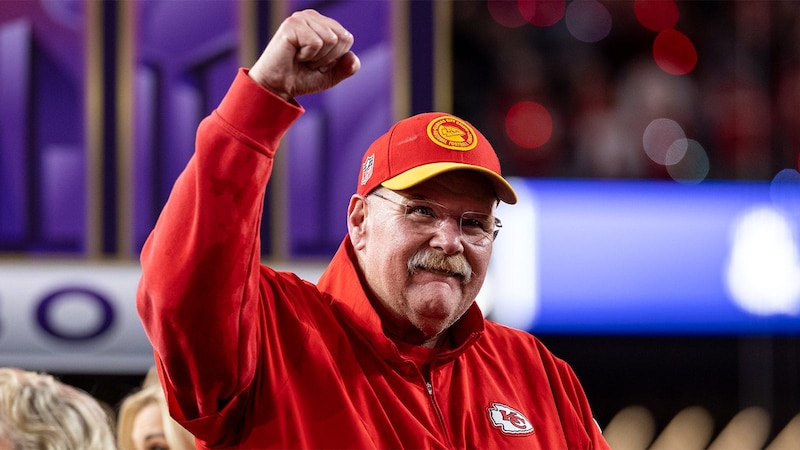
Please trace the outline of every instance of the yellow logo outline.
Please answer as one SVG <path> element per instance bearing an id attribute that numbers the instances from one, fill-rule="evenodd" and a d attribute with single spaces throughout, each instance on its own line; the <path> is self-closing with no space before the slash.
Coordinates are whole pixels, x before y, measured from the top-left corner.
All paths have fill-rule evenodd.
<path id="1" fill-rule="evenodd" d="M 431 141 L 440 146 L 449 150 L 464 151 L 472 150 L 477 144 L 477 136 L 472 127 L 465 122 L 453 116 L 442 116 L 434 119 L 427 125 L 427 134 Z"/>

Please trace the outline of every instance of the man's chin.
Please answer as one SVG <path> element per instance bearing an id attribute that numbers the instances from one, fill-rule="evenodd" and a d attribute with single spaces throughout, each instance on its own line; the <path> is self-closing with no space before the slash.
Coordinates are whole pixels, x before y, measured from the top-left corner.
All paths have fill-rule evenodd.
<path id="1" fill-rule="evenodd" d="M 440 299 L 441 300 L 429 300 L 418 304 L 414 311 L 415 321 L 415 325 L 427 336 L 433 336 L 439 334 L 452 323 L 454 317 L 458 317 L 459 313 L 458 309 L 460 305 L 457 301 Z"/>

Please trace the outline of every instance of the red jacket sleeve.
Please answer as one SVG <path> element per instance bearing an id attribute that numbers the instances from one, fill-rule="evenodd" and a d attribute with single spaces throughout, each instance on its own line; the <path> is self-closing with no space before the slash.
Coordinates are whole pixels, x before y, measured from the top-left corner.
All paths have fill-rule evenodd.
<path id="1" fill-rule="evenodd" d="M 585 432 L 591 443 L 591 450 L 610 450 L 609 446 L 603 437 L 601 429 L 593 417 L 589 403 L 582 386 L 572 368 L 565 361 L 557 360 L 559 365 L 558 370 L 560 374 L 562 393 L 566 398 L 558 398 L 560 394 L 556 392 L 557 402 L 561 403 L 562 419 L 568 443 L 575 436 L 579 436 Z M 574 408 L 573 414 L 564 414 L 564 409 Z M 578 419 L 575 423 L 569 423 L 570 418 Z"/>
<path id="2" fill-rule="evenodd" d="M 137 308 L 147 335 L 153 346 L 172 414 L 182 422 L 213 414 L 245 392 L 254 378 L 259 329 L 251 318 L 257 316 L 260 272 L 260 226 L 265 188 L 272 170 L 274 153 L 287 129 L 303 112 L 301 107 L 284 101 L 253 82 L 242 68 L 218 108 L 199 125 L 195 153 L 179 178 L 141 254 L 142 275 L 137 295 Z"/>

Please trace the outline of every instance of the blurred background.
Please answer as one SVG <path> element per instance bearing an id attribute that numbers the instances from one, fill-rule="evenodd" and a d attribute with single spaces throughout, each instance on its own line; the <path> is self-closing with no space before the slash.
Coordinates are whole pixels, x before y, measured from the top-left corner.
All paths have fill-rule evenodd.
<path id="1" fill-rule="evenodd" d="M 800 444 L 800 91 L 800 3 L 791 0 L 755 1 L 592 0 L 314 1 L 133 0 L 124 2 L 84 0 L 5 0 L 0 3 L 0 365 L 47 371 L 114 406 L 141 381 L 153 358 L 134 308 L 139 252 L 178 174 L 192 153 L 195 127 L 220 101 L 238 68 L 251 65 L 280 21 L 292 11 L 312 7 L 337 19 L 354 33 L 363 70 L 330 92 L 299 99 L 307 112 L 286 137 L 267 196 L 262 231 L 263 261 L 315 281 L 345 234 L 344 210 L 355 187 L 362 151 L 398 118 L 429 110 L 451 111 L 475 124 L 494 145 L 521 201 L 497 211 L 505 224 L 497 242 L 490 275 L 478 301 L 489 318 L 532 332 L 574 367 L 587 392 L 597 418 L 616 448 L 797 448 Z"/>

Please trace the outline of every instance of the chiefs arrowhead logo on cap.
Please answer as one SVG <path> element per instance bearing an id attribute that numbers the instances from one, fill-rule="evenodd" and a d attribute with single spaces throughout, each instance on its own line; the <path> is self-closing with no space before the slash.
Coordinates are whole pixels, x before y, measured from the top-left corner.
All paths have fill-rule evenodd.
<path id="1" fill-rule="evenodd" d="M 465 122 L 453 116 L 441 116 L 428 123 L 427 130 L 427 135 L 433 142 L 442 147 L 450 150 L 467 151 L 473 149 L 477 144 L 477 138 L 475 133 L 471 126 Z"/>

